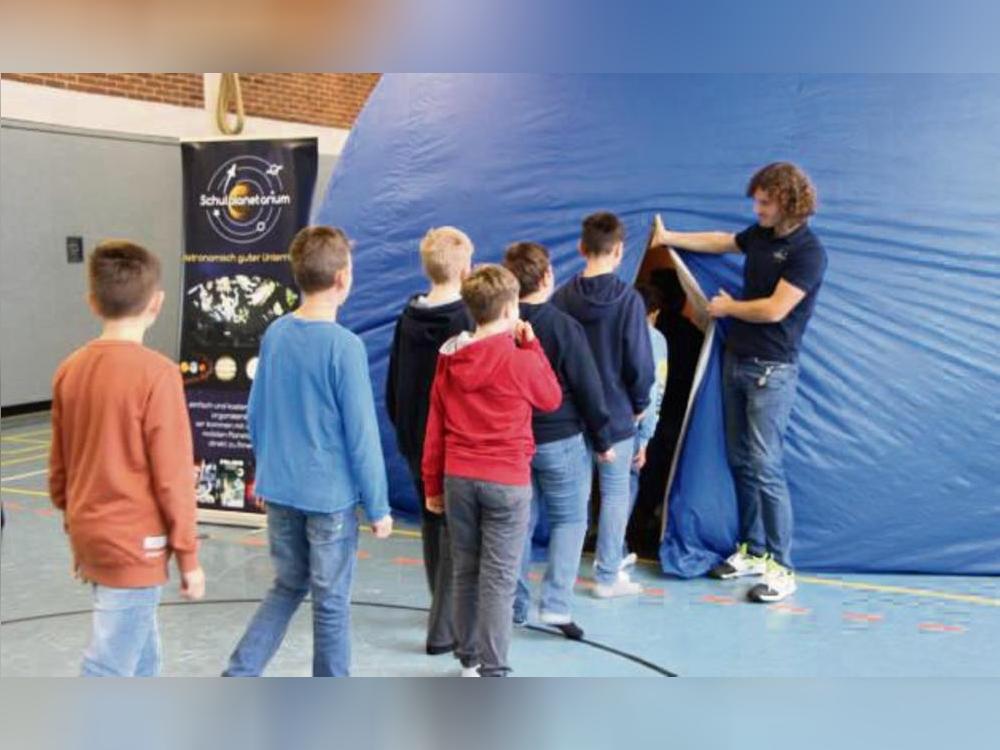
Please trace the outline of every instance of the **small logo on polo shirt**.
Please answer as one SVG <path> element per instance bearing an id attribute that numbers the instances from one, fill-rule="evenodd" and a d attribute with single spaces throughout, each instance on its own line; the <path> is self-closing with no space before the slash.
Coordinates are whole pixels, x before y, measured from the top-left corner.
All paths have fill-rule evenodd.
<path id="1" fill-rule="evenodd" d="M 784 263 L 787 259 L 788 253 L 788 249 L 779 249 L 772 252 L 772 257 L 775 262 Z"/>

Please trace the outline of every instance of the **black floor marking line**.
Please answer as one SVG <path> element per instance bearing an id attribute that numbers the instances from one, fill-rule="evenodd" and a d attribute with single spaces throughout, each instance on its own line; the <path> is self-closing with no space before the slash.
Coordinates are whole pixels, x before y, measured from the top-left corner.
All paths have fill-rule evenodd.
<path id="1" fill-rule="evenodd" d="M 578 642 L 632 662 L 661 676 L 668 677 L 678 677 L 676 673 L 631 653 L 588 639 L 582 639 Z M 92 613 L 93 609 L 85 609 L 51 613 L 9 619 L 0 621 L 0 626 L 14 625 L 72 616 L 87 615 Z M 232 599 L 213 599 L 190 602 L 182 601 L 161 602 L 160 607 L 233 604 L 258 604 L 263 600 L 259 598 L 236 598 Z M 421 606 L 352 600 L 350 605 L 357 606 L 390 609 L 427 613 L 429 609 Z M 560 638 L 566 638 L 560 631 L 528 624 L 526 629 Z M 310 603 L 308 597 L 303 603 Z"/>

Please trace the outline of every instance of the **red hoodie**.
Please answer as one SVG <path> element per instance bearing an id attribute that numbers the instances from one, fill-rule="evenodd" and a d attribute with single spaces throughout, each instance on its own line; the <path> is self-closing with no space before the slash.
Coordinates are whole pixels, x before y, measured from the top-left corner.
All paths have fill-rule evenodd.
<path id="1" fill-rule="evenodd" d="M 530 462 L 535 450 L 531 421 L 533 408 L 543 412 L 555 411 L 561 404 L 562 389 L 538 340 L 517 347 L 511 334 L 500 334 L 474 341 L 467 332 L 448 340 L 441 348 L 432 388 L 422 466 L 426 495 L 432 497 L 442 495 L 444 474 L 510 485 L 530 485 Z"/>

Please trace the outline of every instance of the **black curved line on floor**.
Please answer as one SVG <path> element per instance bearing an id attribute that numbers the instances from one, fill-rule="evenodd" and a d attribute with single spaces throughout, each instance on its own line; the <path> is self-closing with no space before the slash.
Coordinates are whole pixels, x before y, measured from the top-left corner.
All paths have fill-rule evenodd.
<path id="1" fill-rule="evenodd" d="M 595 641 L 582 639 L 578 642 L 632 662 L 661 676 L 668 677 L 677 677 L 677 674 L 641 657 Z M 0 626 L 13 625 L 64 617 L 91 614 L 92 609 L 59 612 L 16 618 L 0 621 Z M 233 599 L 213 599 L 190 602 L 184 601 L 169 601 L 160 603 L 160 607 L 230 604 L 258 604 L 263 600 L 259 598 L 235 598 Z M 429 612 L 429 608 L 410 605 L 351 600 L 351 606 L 357 606 L 410 611 L 425 613 Z M 528 624 L 525 629 L 562 638 L 565 638 L 560 631 Z"/>

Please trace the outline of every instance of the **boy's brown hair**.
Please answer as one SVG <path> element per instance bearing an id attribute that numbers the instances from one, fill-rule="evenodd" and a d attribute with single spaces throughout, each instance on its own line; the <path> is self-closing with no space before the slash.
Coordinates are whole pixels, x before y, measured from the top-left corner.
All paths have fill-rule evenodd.
<path id="1" fill-rule="evenodd" d="M 441 284 L 457 280 L 470 262 L 474 249 L 471 239 L 463 231 L 451 226 L 431 228 L 421 240 L 420 247 L 421 261 L 426 274 L 433 284 Z"/>
<path id="2" fill-rule="evenodd" d="M 625 234 L 623 224 L 615 214 L 608 212 L 599 212 L 587 216 L 583 222 L 580 242 L 584 254 L 589 257 L 602 257 L 612 253 L 616 244 L 623 242 Z"/>
<path id="3" fill-rule="evenodd" d="M 551 266 L 549 254 L 546 248 L 540 244 L 531 242 L 519 242 L 509 245 L 505 252 L 504 265 L 516 278 L 520 286 L 520 296 L 524 298 L 536 292 L 540 288 L 546 272 Z"/>
<path id="4" fill-rule="evenodd" d="M 98 313 L 102 318 L 111 320 L 135 316 L 143 312 L 160 285 L 161 267 L 159 259 L 144 247 L 127 240 L 108 240 L 98 244 L 91 253 L 88 260 L 88 271 L 89 289 Z"/>
<path id="5" fill-rule="evenodd" d="M 510 302 L 517 303 L 519 296 L 519 284 L 517 278 L 507 269 L 500 265 L 492 264 L 485 264 L 476 268 L 462 283 L 461 296 L 473 319 L 477 325 L 489 324 L 499 319 L 505 305 Z"/>
<path id="6" fill-rule="evenodd" d="M 767 165 L 756 172 L 747 185 L 746 196 L 752 198 L 758 189 L 763 190 L 778 203 L 783 219 L 797 223 L 804 221 L 816 212 L 817 200 L 817 193 L 809 178 L 801 168 L 791 162 L 776 162 Z"/>
<path id="7" fill-rule="evenodd" d="M 335 286 L 337 273 L 347 268 L 350 261 L 351 243 L 344 231 L 338 228 L 323 226 L 310 226 L 302 229 L 296 234 L 290 245 L 289 252 L 293 275 L 297 284 L 304 293 L 322 292 Z"/>

